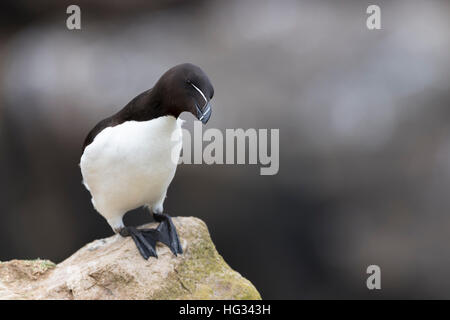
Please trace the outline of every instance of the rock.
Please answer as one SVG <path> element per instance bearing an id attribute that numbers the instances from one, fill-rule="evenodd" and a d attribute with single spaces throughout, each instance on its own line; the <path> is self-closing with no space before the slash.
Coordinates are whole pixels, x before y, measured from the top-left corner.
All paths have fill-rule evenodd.
<path id="1" fill-rule="evenodd" d="M 216 250 L 204 221 L 191 217 L 172 218 L 178 230 L 184 253 L 176 258 L 164 244 L 157 244 L 158 259 L 152 257 L 146 260 L 141 257 L 131 237 L 123 238 L 117 235 L 89 243 L 63 262 L 57 265 L 47 260 L 15 260 L 0 263 L 0 299 L 261 299 L 259 293 L 251 283 L 229 267 Z M 149 224 L 144 227 L 156 227 L 156 224 Z"/>

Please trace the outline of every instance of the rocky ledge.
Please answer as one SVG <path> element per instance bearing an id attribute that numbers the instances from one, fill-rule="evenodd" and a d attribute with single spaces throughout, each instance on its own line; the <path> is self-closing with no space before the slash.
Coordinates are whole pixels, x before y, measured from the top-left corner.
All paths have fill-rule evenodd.
<path id="1" fill-rule="evenodd" d="M 217 251 L 210 237 L 207 227 L 203 221 L 192 217 L 179 217 L 172 219 L 178 230 L 184 253 L 176 258 L 163 244 L 157 244 L 158 259 L 152 257 L 146 260 L 141 257 L 131 238 L 123 238 L 118 235 L 94 241 L 86 245 L 64 261 L 57 265 L 47 260 L 14 260 L 0 263 L 0 299 L 261 299 L 259 293 L 251 283 L 237 272 L 231 269 Z M 144 227 L 157 227 L 154 223 Z"/>

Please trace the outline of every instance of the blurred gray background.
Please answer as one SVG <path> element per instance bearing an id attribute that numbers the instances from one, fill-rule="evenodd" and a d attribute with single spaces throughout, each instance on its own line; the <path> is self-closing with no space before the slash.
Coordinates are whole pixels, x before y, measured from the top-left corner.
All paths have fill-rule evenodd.
<path id="1" fill-rule="evenodd" d="M 44 1 L 2 1 L 0 10 L 0 260 L 48 258 L 58 263 L 89 241 L 113 234 L 106 222 L 91 206 L 89 193 L 83 188 L 78 164 L 84 137 L 98 121 L 116 112 L 139 93 L 150 88 L 164 71 L 177 63 L 192 62 L 204 68 L 215 87 L 214 110 L 207 128 L 280 128 L 280 170 L 277 176 L 259 176 L 259 165 L 181 165 L 169 190 L 164 209 L 173 216 L 197 216 L 207 223 L 216 246 L 227 262 L 256 285 L 264 299 L 344 298 L 450 298 L 450 95 L 449 91 L 450 5 L 448 1 L 185 1 Z M 372 264 L 381 266 L 382 290 L 374 292 L 366 289 L 366 267 Z M 82 31 L 66 30 L 67 5 L 79 4 L 82 14 Z M 366 28 L 367 5 L 378 4 L 381 8 L 382 30 L 371 31 Z M 128 224 L 144 223 L 151 218 L 144 210 L 125 216 Z M 192 127 L 193 116 L 183 114 L 188 129 Z"/>

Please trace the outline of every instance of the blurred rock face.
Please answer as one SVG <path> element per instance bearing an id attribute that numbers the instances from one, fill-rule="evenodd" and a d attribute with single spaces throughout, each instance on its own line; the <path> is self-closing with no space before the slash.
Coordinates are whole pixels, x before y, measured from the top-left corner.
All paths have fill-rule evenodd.
<path id="1" fill-rule="evenodd" d="M 60 261 L 88 240 L 109 235 L 108 225 L 92 210 L 88 193 L 82 188 L 78 165 L 82 142 L 89 129 L 101 119 L 117 111 L 136 95 L 151 87 L 164 71 L 177 63 L 192 62 L 201 66 L 209 75 L 216 89 L 213 115 L 207 127 L 220 128 L 280 128 L 280 170 L 277 176 L 261 177 L 257 166 L 180 166 L 165 203 L 166 211 L 172 215 L 195 215 L 207 221 L 216 244 L 230 265 L 252 281 L 266 298 L 296 298 L 371 297 L 365 286 L 366 267 L 371 264 L 380 265 L 383 275 L 381 296 L 408 298 L 450 297 L 449 268 L 450 255 L 446 239 L 450 219 L 446 213 L 450 207 L 446 192 L 450 183 L 449 66 L 449 4 L 442 1 L 410 1 L 382 2 L 382 31 L 368 31 L 365 26 L 365 6 L 356 1 L 318 3 L 311 1 L 271 1 L 199 2 L 147 8 L 138 1 L 123 12 L 123 8 L 104 10 L 82 3 L 82 31 L 68 31 L 63 22 L 65 8 L 54 5 L 46 18 L 2 31 L 0 78 L 1 163 L 3 180 L 0 225 L 0 259 L 44 257 Z M 150 216 L 141 211 L 127 218 L 129 224 L 147 221 Z M 192 117 L 184 115 L 187 128 L 192 128 Z M 276 278 L 267 279 L 274 270 L 280 270 Z M 203 200 L 197 202 L 199 191 Z"/>

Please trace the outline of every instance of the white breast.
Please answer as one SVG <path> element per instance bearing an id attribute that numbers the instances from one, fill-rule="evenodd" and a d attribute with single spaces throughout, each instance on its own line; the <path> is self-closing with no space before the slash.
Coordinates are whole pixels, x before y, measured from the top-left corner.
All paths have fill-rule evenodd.
<path id="1" fill-rule="evenodd" d="M 108 221 L 120 218 L 128 211 L 146 204 L 155 211 L 162 211 L 162 206 L 168 187 L 174 176 L 182 145 L 182 132 L 181 127 L 183 120 L 169 116 L 165 116 L 143 122 L 131 121 L 112 127 L 106 128 L 97 135 L 92 143 L 86 147 L 80 161 L 80 165 L 84 184 L 91 193 L 93 205 Z"/>

